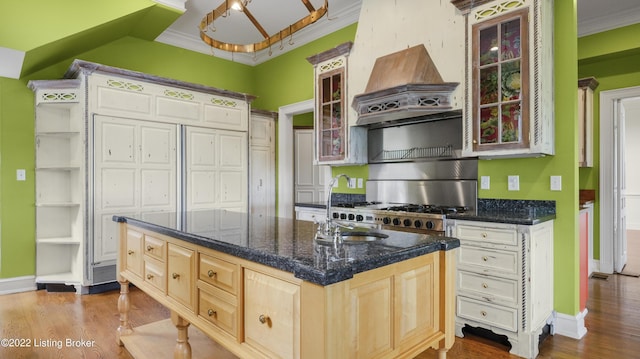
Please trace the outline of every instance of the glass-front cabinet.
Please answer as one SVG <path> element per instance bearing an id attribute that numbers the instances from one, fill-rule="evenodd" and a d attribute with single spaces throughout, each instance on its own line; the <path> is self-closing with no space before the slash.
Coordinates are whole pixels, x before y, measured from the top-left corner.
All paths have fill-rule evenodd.
<path id="1" fill-rule="evenodd" d="M 366 127 L 349 125 L 347 101 L 348 97 L 347 91 L 348 57 L 353 42 L 347 42 L 323 52 L 306 58 L 314 67 L 315 98 L 314 119 L 315 145 L 314 164 L 338 166 L 343 165 L 363 164 L 367 163 L 366 152 Z"/>
<path id="2" fill-rule="evenodd" d="M 474 7 L 467 2 L 453 1 L 467 16 L 467 84 L 466 88 L 464 142 L 463 154 L 471 156 L 500 157 L 521 157 L 554 154 L 553 135 L 552 20 L 550 0 L 513 1 L 481 1 Z"/>

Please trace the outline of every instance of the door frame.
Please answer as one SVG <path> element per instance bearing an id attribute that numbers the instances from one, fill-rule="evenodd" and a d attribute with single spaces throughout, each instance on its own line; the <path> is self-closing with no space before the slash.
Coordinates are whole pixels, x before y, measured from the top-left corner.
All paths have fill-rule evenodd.
<path id="1" fill-rule="evenodd" d="M 311 99 L 283 106 L 279 108 L 278 115 L 278 178 L 278 198 L 277 209 L 278 217 L 289 218 L 295 218 L 294 213 L 294 209 L 293 154 L 293 116 L 299 114 L 306 113 L 314 111 L 314 99 Z"/>
<path id="2" fill-rule="evenodd" d="M 617 178 L 616 168 L 625 164 L 613 162 L 616 160 L 615 135 L 619 128 L 618 124 L 619 118 L 619 106 L 622 100 L 635 97 L 640 97 L 640 86 L 625 88 L 600 92 L 600 161 L 599 182 L 600 252 L 599 271 L 605 273 L 613 273 L 615 266 L 615 248 L 621 245 L 619 241 L 623 238 L 613 238 L 615 218 L 613 214 L 619 212 L 614 209 L 615 203 L 620 203 L 620 199 L 614 199 L 615 192 L 614 188 Z"/>

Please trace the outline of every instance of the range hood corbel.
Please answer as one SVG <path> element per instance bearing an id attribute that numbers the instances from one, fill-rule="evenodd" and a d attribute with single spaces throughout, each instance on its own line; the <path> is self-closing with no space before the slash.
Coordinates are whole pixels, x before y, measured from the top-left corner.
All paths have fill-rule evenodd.
<path id="1" fill-rule="evenodd" d="M 358 113 L 357 125 L 368 125 L 377 123 L 399 121 L 405 119 L 445 112 L 452 110 L 451 95 L 460 83 L 444 82 L 428 53 L 424 45 L 419 45 L 378 58 L 375 63 L 364 93 L 354 96 L 352 106 Z"/>

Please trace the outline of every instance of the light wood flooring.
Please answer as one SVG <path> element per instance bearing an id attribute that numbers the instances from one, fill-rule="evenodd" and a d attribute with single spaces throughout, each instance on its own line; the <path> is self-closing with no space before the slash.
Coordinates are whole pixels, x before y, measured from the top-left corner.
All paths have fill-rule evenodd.
<path id="1" fill-rule="evenodd" d="M 130 354 L 116 343 L 115 329 L 118 325 L 117 299 L 119 295 L 118 291 L 80 296 L 73 293 L 51 293 L 41 290 L 0 296 L 0 339 L 10 338 L 30 340 L 30 348 L 9 348 L 0 346 L 0 358 L 20 359 L 61 358 L 132 358 Z M 588 314 L 585 321 L 589 333 L 580 341 L 558 335 L 548 337 L 541 345 L 539 358 L 563 359 L 568 358 L 598 359 L 605 358 L 640 358 L 640 278 L 621 275 L 610 275 L 607 280 L 593 278 L 589 280 Z M 448 358 L 472 359 L 489 358 L 493 359 L 518 358 L 508 354 L 507 346 L 468 334 L 465 338 L 456 338 L 455 344 L 448 354 Z M 170 312 L 136 288 L 132 288 L 130 319 L 134 327 L 168 318 Z M 66 339 L 95 341 L 91 346 L 83 348 L 72 348 L 63 343 L 62 350 L 55 347 L 58 340 L 66 341 Z M 629 241 L 629 261 L 638 260 L 640 252 L 639 242 Z M 428 350 L 416 358 L 422 359 L 437 358 L 436 351 Z M 37 340 L 46 345 L 48 340 L 54 347 L 34 347 Z M 167 352 L 166 358 L 172 358 L 172 352 Z M 211 358 L 218 357 L 212 353 Z"/>

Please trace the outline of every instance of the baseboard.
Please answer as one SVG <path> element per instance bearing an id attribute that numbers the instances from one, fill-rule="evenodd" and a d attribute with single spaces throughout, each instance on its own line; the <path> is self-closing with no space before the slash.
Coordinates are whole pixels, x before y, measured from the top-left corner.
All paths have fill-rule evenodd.
<path id="1" fill-rule="evenodd" d="M 4 279 L 0 279 L 0 295 L 7 294 L 29 291 L 36 290 L 35 276 L 24 276 L 22 277 L 17 277 Z"/>
<path id="2" fill-rule="evenodd" d="M 587 330 L 584 319 L 589 311 L 585 307 L 584 311 L 583 311 L 574 316 L 569 315 L 560 313 L 556 313 L 556 319 L 554 329 L 554 335 L 560 335 L 565 336 L 579 340 L 587 334 Z"/>

